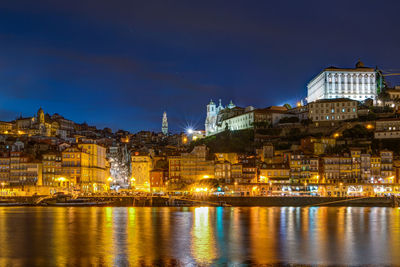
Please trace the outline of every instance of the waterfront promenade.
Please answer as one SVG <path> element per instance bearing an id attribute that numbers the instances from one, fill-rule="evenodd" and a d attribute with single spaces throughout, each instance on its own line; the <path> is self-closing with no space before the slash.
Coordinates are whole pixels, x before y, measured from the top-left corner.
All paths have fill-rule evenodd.
<path id="1" fill-rule="evenodd" d="M 0 198 L 0 206 L 95 206 L 119 206 L 123 207 L 127 206 L 146 207 L 169 207 L 192 206 L 211 206 L 240 207 L 263 206 L 296 206 L 300 207 L 315 206 L 338 206 L 395 207 L 399 206 L 398 199 L 393 197 L 313 197 L 309 196 L 293 197 L 260 196 L 250 197 L 220 197 L 212 196 L 208 197 L 172 196 L 111 196 L 107 195 L 91 196 L 84 196 L 77 198 L 73 198 L 67 195 L 63 196 L 47 196 L 13 197 L 4 197 Z"/>

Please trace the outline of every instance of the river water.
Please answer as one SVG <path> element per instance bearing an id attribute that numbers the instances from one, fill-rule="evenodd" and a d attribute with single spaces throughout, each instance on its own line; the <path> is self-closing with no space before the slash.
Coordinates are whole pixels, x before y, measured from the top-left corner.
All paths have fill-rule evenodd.
<path id="1" fill-rule="evenodd" d="M 362 265 L 366 264 L 381 265 L 400 264 L 400 209 L 394 208 L 318 207 L 305 208 L 285 207 L 252 207 L 248 208 L 230 207 L 168 208 L 106 207 L 1 207 L 0 212 L 0 266 L 102 266 L 201 265 L 234 265 L 241 266 L 261 264 L 285 264 Z"/>

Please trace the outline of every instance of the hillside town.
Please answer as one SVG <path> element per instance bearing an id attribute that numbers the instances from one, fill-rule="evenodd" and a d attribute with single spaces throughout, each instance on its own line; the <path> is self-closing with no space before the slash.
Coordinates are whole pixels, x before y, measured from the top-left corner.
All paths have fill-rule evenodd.
<path id="1" fill-rule="evenodd" d="M 160 132 L 141 131 L 136 133 L 120 130 L 113 132 L 110 128 L 98 129 L 85 123 L 81 124 L 69 120 L 58 114 L 47 114 L 41 107 L 33 117 L 20 117 L 8 122 L 0 122 L 0 190 L 2 196 L 35 195 L 48 195 L 62 192 L 73 194 L 185 194 L 237 196 L 381 196 L 396 195 L 400 193 L 400 86 L 389 87 L 385 81 L 386 74 L 376 68 L 365 67 L 359 60 L 354 68 L 327 67 L 307 84 L 307 99 L 299 99 L 295 106 L 238 107 L 231 100 L 225 107 L 220 99 L 217 103 L 212 100 L 207 104 L 204 129 L 189 129 L 184 133 L 172 134 L 168 131 L 168 120 L 166 111 L 162 115 Z"/>

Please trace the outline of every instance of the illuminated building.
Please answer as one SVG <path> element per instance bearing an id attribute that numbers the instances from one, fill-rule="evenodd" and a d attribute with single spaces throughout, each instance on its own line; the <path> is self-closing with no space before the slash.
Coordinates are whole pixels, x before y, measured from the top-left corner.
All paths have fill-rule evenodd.
<path id="1" fill-rule="evenodd" d="M 164 181 L 165 182 L 167 175 L 166 171 L 163 169 L 154 169 L 150 171 L 150 188 L 151 192 L 160 192 L 164 190 L 165 185 Z"/>
<path id="2" fill-rule="evenodd" d="M 302 150 L 308 151 L 314 155 L 320 155 L 325 153 L 327 148 L 336 146 L 336 138 L 326 137 L 317 138 L 313 137 L 308 137 L 306 138 L 301 139 L 301 146 Z"/>
<path id="3" fill-rule="evenodd" d="M 101 191 L 106 190 L 107 179 L 109 175 L 108 163 L 106 157 L 106 148 L 102 146 L 95 143 L 81 143 L 77 145 L 84 152 L 88 155 L 88 161 L 89 181 L 82 181 L 82 183 L 88 182 L 92 188 L 93 191 Z"/>
<path id="4" fill-rule="evenodd" d="M 210 160 L 207 160 L 208 150 L 204 144 L 200 146 L 196 146 L 190 153 L 183 153 L 179 156 L 172 156 L 168 157 L 169 167 L 169 179 L 173 182 L 178 182 L 189 183 L 197 181 L 201 179 L 208 178 L 214 178 L 215 171 L 214 168 L 214 161 Z"/>
<path id="5" fill-rule="evenodd" d="M 385 91 L 388 95 L 390 100 L 400 100 L 400 86 L 395 86 L 394 88 L 386 89 Z"/>
<path id="6" fill-rule="evenodd" d="M 205 123 L 205 127 L 206 135 L 207 136 L 214 134 L 216 134 L 215 133 L 217 129 L 216 128 L 217 118 L 219 111 L 223 110 L 224 108 L 221 103 L 221 99 L 219 102 L 219 106 L 217 107 L 215 103 L 211 100 L 209 104 L 207 106 L 207 115 Z"/>
<path id="7" fill-rule="evenodd" d="M 243 175 L 243 167 L 242 163 L 236 163 L 231 165 L 231 176 L 233 181 L 239 183 L 246 182 L 242 179 Z"/>
<path id="8" fill-rule="evenodd" d="M 66 136 L 60 130 L 60 125 L 56 120 L 52 120 L 48 114 L 45 115 L 43 110 L 41 107 L 37 112 L 36 116 L 32 117 L 22 118 L 23 117 L 18 118 L 15 122 L 15 129 L 18 134 L 26 134 L 32 136 L 36 135 L 49 136 L 56 136 L 58 135 L 64 137 Z"/>
<path id="9" fill-rule="evenodd" d="M 369 182 L 371 177 L 371 155 L 369 154 L 361 154 L 360 157 L 360 177 L 362 182 Z"/>
<path id="10" fill-rule="evenodd" d="M 162 124 L 162 132 L 164 135 L 168 135 L 168 123 L 167 116 L 166 112 L 163 113 Z"/>
<path id="11" fill-rule="evenodd" d="M 238 163 L 238 154 L 236 153 L 216 153 L 214 154 L 216 161 L 227 161 L 231 163 L 232 164 Z"/>
<path id="12" fill-rule="evenodd" d="M 371 176 L 372 178 L 377 177 L 379 177 L 381 172 L 381 157 L 379 156 L 371 156 L 370 160 L 371 166 Z"/>
<path id="13" fill-rule="evenodd" d="M 10 175 L 10 158 L 8 154 L 4 153 L 4 154 L 0 156 L 0 182 L 9 183 Z"/>
<path id="14" fill-rule="evenodd" d="M 198 130 L 194 130 L 190 128 L 190 129 L 187 130 L 185 136 L 184 134 L 184 138 L 186 138 L 186 142 L 184 139 L 184 143 L 189 143 L 193 141 L 195 141 L 201 139 L 205 137 L 205 131 Z"/>
<path id="15" fill-rule="evenodd" d="M 150 191 L 150 171 L 152 168 L 152 160 L 150 156 L 148 155 L 141 155 L 140 153 L 136 152 L 131 157 L 131 170 L 132 174 L 131 177 L 131 185 L 137 190 Z"/>
<path id="16" fill-rule="evenodd" d="M 214 178 L 219 180 L 223 182 L 224 183 L 230 183 L 231 181 L 232 172 L 231 171 L 231 164 L 229 161 L 223 160 L 221 161 L 216 161 L 214 165 Z"/>
<path id="17" fill-rule="evenodd" d="M 352 178 L 355 178 L 357 182 L 361 182 L 361 149 L 356 149 L 352 148 L 351 150 L 350 148 L 350 155 L 352 159 Z"/>
<path id="18" fill-rule="evenodd" d="M 197 181 L 206 177 L 209 178 L 214 178 L 214 161 L 210 160 L 207 160 L 208 148 L 204 145 L 197 146 L 189 153 L 181 153 L 181 161 L 180 172 L 181 180 L 188 182 L 193 182 Z"/>
<path id="19" fill-rule="evenodd" d="M 276 163 L 270 164 L 262 163 L 260 169 L 260 181 L 258 182 L 265 183 L 289 183 L 290 177 L 290 167 L 286 164 L 274 164 Z"/>
<path id="20" fill-rule="evenodd" d="M 341 98 L 339 99 L 330 99 L 318 100 L 314 102 L 308 104 L 308 108 L 309 116 L 308 116 L 313 122 L 320 123 L 328 123 L 333 126 L 335 121 L 340 121 L 352 119 L 356 119 L 358 117 L 357 112 L 357 108 L 358 102 L 350 99 Z"/>
<path id="21" fill-rule="evenodd" d="M 174 183 L 178 182 L 181 178 L 181 157 L 179 156 L 170 156 L 169 158 L 168 156 L 169 172 L 169 180 L 173 183 Z"/>
<path id="22" fill-rule="evenodd" d="M 378 88 L 376 80 L 377 78 L 377 73 L 375 69 L 364 66 L 363 62 L 358 61 L 355 68 L 342 68 L 330 67 L 326 68 L 307 84 L 308 94 L 307 99 L 308 103 L 323 99 L 347 98 L 359 101 L 363 101 L 369 98 L 376 99 Z"/>
<path id="23" fill-rule="evenodd" d="M 16 186 L 21 185 L 42 185 L 43 182 L 42 177 L 42 166 L 41 162 L 37 162 L 31 158 L 21 152 L 12 151 L 10 154 L 10 177 L 9 181 L 10 185 Z"/>
<path id="24" fill-rule="evenodd" d="M 62 175 L 62 157 L 61 153 L 53 152 L 49 152 L 42 155 L 43 175 L 43 185 L 46 186 L 58 186 L 59 183 L 58 180 Z"/>
<path id="25" fill-rule="evenodd" d="M 380 150 L 381 164 L 381 178 L 384 182 L 389 183 L 393 183 L 394 181 L 392 180 L 394 179 L 390 180 L 393 175 L 394 175 L 393 168 L 393 152 L 388 150 L 382 150 L 381 152 Z"/>
<path id="26" fill-rule="evenodd" d="M 84 192 L 92 192 L 93 189 L 90 183 L 89 170 L 89 154 L 84 151 L 78 147 L 70 147 L 65 149 L 62 153 L 62 174 L 65 179 L 57 180 L 58 186 L 65 187 L 77 187 Z"/>
<path id="27" fill-rule="evenodd" d="M 9 134 L 12 130 L 12 123 L 8 122 L 0 121 L 0 134 Z"/>
<path id="28" fill-rule="evenodd" d="M 295 183 L 319 183 L 319 158 L 301 154 L 292 154 L 289 161 L 290 171 L 290 176 L 291 180 Z"/>
<path id="29" fill-rule="evenodd" d="M 289 117 L 297 117 L 297 115 L 287 113 L 287 108 L 285 107 L 274 106 L 262 109 L 255 109 L 251 106 L 243 108 L 235 106 L 232 102 L 225 108 L 221 105 L 221 100 L 218 108 L 212 100 L 207 106 L 207 115 L 205 124 L 206 136 L 210 136 L 227 130 L 233 131 L 258 128 L 264 128 L 272 125 L 276 125 L 282 118 Z"/>
<path id="30" fill-rule="evenodd" d="M 385 139 L 396 138 L 400 138 L 400 119 L 396 118 L 384 118 L 386 119 L 381 119 L 376 121 L 376 126 L 374 134 L 375 139 Z"/>

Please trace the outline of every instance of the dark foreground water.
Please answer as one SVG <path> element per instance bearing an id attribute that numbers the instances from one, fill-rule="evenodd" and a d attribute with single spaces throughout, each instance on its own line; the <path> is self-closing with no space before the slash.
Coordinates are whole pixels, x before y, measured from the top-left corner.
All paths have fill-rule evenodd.
<path id="1" fill-rule="evenodd" d="M 219 265 L 288 264 L 357 265 L 371 264 L 376 265 L 400 264 L 400 209 L 384 208 L 359 208 L 349 207 L 329 208 L 325 207 L 307 208 L 279 207 L 225 208 L 152 208 L 78 207 L 74 208 L 58 207 L 9 207 L 0 209 L 0 266 L 88 266 L 187 265 Z"/>

